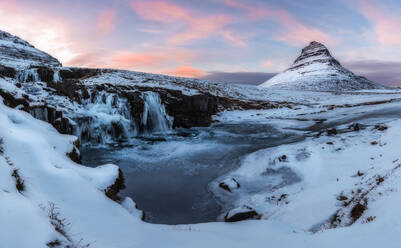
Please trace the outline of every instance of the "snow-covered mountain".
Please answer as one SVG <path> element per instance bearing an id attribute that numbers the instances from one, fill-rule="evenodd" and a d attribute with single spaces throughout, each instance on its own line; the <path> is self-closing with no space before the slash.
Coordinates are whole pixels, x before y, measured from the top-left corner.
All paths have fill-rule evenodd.
<path id="1" fill-rule="evenodd" d="M 288 69 L 265 82 L 260 86 L 284 89 L 309 90 L 326 91 L 342 91 L 353 90 L 376 89 L 384 89 L 385 87 L 379 84 L 373 82 L 364 77 L 356 75 L 342 66 L 336 59 L 332 57 L 328 49 L 321 43 L 314 41 L 302 49 L 301 54 Z"/>
<path id="2" fill-rule="evenodd" d="M 42 51 L 37 49 L 26 41 L 19 38 L 6 32 L 0 30 L 0 65 L 19 68 L 26 68 L 32 66 L 41 66 L 60 67 L 61 63 L 57 59 Z"/>

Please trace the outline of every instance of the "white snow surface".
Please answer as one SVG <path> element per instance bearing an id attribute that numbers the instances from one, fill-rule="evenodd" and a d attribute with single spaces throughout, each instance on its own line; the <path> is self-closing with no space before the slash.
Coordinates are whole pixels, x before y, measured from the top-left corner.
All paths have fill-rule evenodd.
<path id="1" fill-rule="evenodd" d="M 0 64 L 5 66 L 10 67 L 17 69 L 23 69 L 28 68 L 32 66 L 41 66 L 60 67 L 61 63 L 56 59 L 52 57 L 48 54 L 44 52 L 37 49 L 26 41 L 23 40 L 16 36 L 10 34 L 6 32 L 0 30 Z"/>
<path id="2" fill-rule="evenodd" d="M 325 136 L 308 138 L 301 142 L 255 152 L 244 158 L 240 168 L 229 173 L 221 180 L 235 178 L 241 186 L 233 191 L 235 195 L 233 205 L 240 209 L 246 204 L 262 215 L 262 220 L 253 220 L 234 223 L 211 223 L 173 226 L 148 224 L 140 221 L 141 213 L 135 209 L 135 203 L 130 199 L 125 199 L 121 205 L 108 199 L 102 191 L 113 183 L 118 173 L 117 167 L 111 164 L 91 169 L 72 162 L 65 154 L 73 149 L 74 136 L 61 135 L 50 125 L 35 119 L 28 114 L 5 106 L 0 102 L 0 136 L 3 141 L 0 159 L 0 222 L 1 247 L 46 247 L 46 243 L 57 239 L 67 243 L 90 243 L 92 247 L 116 248 L 149 247 L 337 247 L 376 247 L 384 244 L 388 247 L 398 247 L 400 241 L 401 211 L 397 204 L 401 201 L 400 159 L 399 150 L 401 143 L 401 121 L 396 118 L 373 118 L 364 123 L 371 125 L 384 122 L 389 128 L 384 131 L 379 131 L 370 126 L 359 132 L 350 132 L 331 137 Z M 277 109 L 261 111 L 238 111 L 226 112 L 217 117 L 226 122 L 241 121 L 271 121 L 265 117 L 289 117 L 279 123 L 292 122 L 291 117 L 306 113 L 306 118 L 328 116 L 335 116 L 340 120 L 342 113 L 357 114 L 372 109 L 400 107 L 399 101 L 373 105 L 329 109 L 326 104 L 357 104 L 396 98 L 400 93 L 368 92 L 338 95 L 326 93 L 304 93 L 296 98 L 309 97 L 309 105 L 302 105 L 297 109 Z M 336 228 L 328 228 L 328 221 L 339 209 L 344 213 L 343 222 L 349 223 L 349 211 L 338 198 L 341 194 L 350 198 L 359 190 L 366 193 L 368 204 L 367 209 L 355 223 L 349 226 L 340 225 Z M 265 182 L 266 169 L 291 168 L 301 180 L 277 190 L 265 190 L 269 182 L 280 182 L 280 177 Z M 72 224 L 65 229 L 71 240 L 67 240 L 54 229 L 46 212 L 50 203 L 54 203 L 60 213 L 60 217 Z M 16 190 L 15 179 L 11 175 L 15 168 L 25 183 L 25 190 L 20 193 Z M 369 190 L 376 182 L 380 175 L 386 179 L 373 190 Z M 285 154 L 288 158 L 281 162 L 276 159 Z M 290 90 L 282 94 L 294 94 Z M 358 171 L 362 172 L 363 176 L 358 176 Z"/>

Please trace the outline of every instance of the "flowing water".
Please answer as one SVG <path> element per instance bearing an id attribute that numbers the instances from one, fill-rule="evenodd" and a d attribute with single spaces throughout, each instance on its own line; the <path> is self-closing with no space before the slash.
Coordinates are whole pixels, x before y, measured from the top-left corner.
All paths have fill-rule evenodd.
<path id="1" fill-rule="evenodd" d="M 221 214 L 221 207 L 209 189 L 209 183 L 218 177 L 237 167 L 244 156 L 260 149 L 293 142 L 303 138 L 293 133 L 283 133 L 266 124 L 247 123 L 239 124 L 220 124 L 207 128 L 199 128 L 187 130 L 176 130 L 167 134 L 149 135 L 130 140 L 125 146 L 94 148 L 85 148 L 81 151 L 84 155 L 84 164 L 94 166 L 106 163 L 116 163 L 123 171 L 125 176 L 127 188 L 121 194 L 125 196 L 129 196 L 137 203 L 138 207 L 146 212 L 146 221 L 154 223 L 175 224 L 184 224 L 216 221 L 217 217 Z"/>
<path id="2" fill-rule="evenodd" d="M 199 128 L 171 130 L 172 119 L 168 116 L 158 94 L 146 91 L 142 96 L 146 105 L 142 117 L 142 124 L 146 127 L 143 133 L 136 133 L 125 142 L 114 146 L 86 147 L 82 149 L 84 165 L 95 166 L 107 163 L 117 164 L 124 173 L 127 187 L 121 195 L 131 197 L 137 204 L 138 208 L 146 212 L 146 221 L 153 223 L 176 224 L 185 224 L 215 221 L 222 213 L 222 207 L 210 189 L 210 183 L 217 178 L 238 167 L 245 156 L 258 150 L 303 140 L 306 136 L 318 131 L 357 121 L 362 121 L 369 125 L 376 123 L 376 118 L 400 118 L 400 106 L 392 105 L 360 111 L 355 111 L 338 116 L 334 115 L 324 121 L 301 130 L 305 132 L 281 131 L 266 123 L 248 122 L 233 124 L 215 124 L 208 128 Z M 116 112 L 110 112 L 111 102 L 116 102 L 110 97 L 92 106 L 100 113 L 111 113 L 113 117 Z M 285 179 L 283 186 L 293 183 L 299 180 L 292 171 L 287 169 L 274 172 Z M 120 116 L 129 123 L 128 109 L 120 108 Z M 98 122 L 90 128 L 101 126 Z M 119 106 L 125 104 L 117 102 Z M 127 132 L 132 134 L 132 130 Z"/>

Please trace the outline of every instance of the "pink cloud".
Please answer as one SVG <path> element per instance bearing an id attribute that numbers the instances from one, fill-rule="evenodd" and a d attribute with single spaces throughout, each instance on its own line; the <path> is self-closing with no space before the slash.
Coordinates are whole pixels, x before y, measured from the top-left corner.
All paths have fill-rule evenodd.
<path id="1" fill-rule="evenodd" d="M 138 53 L 131 52 L 127 51 L 128 52 L 119 52 L 111 56 L 111 63 L 117 67 L 118 68 L 127 69 L 131 69 L 137 67 L 147 67 L 149 66 L 154 67 L 159 65 L 165 61 L 165 55 L 161 54 Z"/>
<path id="2" fill-rule="evenodd" d="M 253 19 L 257 19 L 265 17 L 269 15 L 271 15 L 271 10 L 264 7 L 259 7 L 261 6 L 255 7 L 253 6 L 255 5 L 248 4 L 244 4 L 246 3 L 235 0 L 221 0 L 219 1 L 231 7 L 242 10 L 246 13 L 249 18 Z"/>
<path id="3" fill-rule="evenodd" d="M 315 40 L 326 43 L 334 43 L 335 39 L 331 37 L 323 32 L 315 28 L 306 25 L 299 21 L 287 11 L 283 9 L 279 9 L 264 5 L 262 6 L 257 6 L 249 4 L 245 4 L 242 2 L 235 0 L 219 0 L 228 6 L 238 9 L 242 10 L 249 18 L 254 19 L 259 19 L 266 18 L 278 22 L 282 26 L 282 30 L 276 34 L 275 38 L 284 42 L 294 45 L 302 45 L 311 41 Z"/>
<path id="4" fill-rule="evenodd" d="M 115 52 L 108 54 L 104 54 L 104 61 L 107 61 L 107 65 L 103 64 L 108 67 L 131 70 L 141 70 L 145 71 L 158 73 L 162 71 L 167 71 L 174 67 L 192 63 L 196 60 L 197 54 L 191 50 L 181 49 L 171 49 L 167 48 L 163 51 L 157 50 L 158 51 L 144 52 L 122 51 Z"/>
<path id="5" fill-rule="evenodd" d="M 167 44 L 175 46 L 185 44 L 191 41 L 203 39 L 212 36 L 219 36 L 224 38 L 226 42 L 234 46 L 245 45 L 245 43 L 241 37 L 234 35 L 233 31 L 227 28 L 227 25 L 233 23 L 233 19 L 231 16 L 223 14 L 213 15 L 204 15 L 200 16 L 188 9 L 169 1 L 149 0 L 151 1 L 137 0 L 131 3 L 133 9 L 139 16 L 145 20 L 168 24 L 175 23 L 185 26 L 184 30 L 175 33 L 167 39 Z"/>
<path id="6" fill-rule="evenodd" d="M 105 35 L 110 33 L 111 32 L 112 32 L 116 25 L 116 14 L 115 12 L 111 10 L 106 10 L 108 11 L 104 11 L 99 14 L 96 24 L 96 28 L 99 33 Z"/>
<path id="7" fill-rule="evenodd" d="M 297 20 L 287 11 L 283 10 L 275 11 L 275 16 L 278 20 L 278 22 L 286 29 L 278 34 L 277 39 L 287 42 L 294 45 L 300 44 L 304 44 L 314 40 L 321 42 L 330 44 L 334 43 L 335 39 L 331 38 L 330 36 L 319 30 L 315 28 L 309 27 L 305 25 Z"/>
<path id="8" fill-rule="evenodd" d="M 372 2 L 368 1 L 361 1 L 360 10 L 363 15 L 370 21 L 371 21 L 373 25 L 379 41 L 382 45 L 401 45 L 401 32 L 400 34 L 401 26 L 401 18 L 396 14 L 390 11 L 385 9 L 381 6 L 377 4 L 373 4 Z"/>
<path id="9" fill-rule="evenodd" d="M 273 62 L 271 60 L 267 59 L 268 60 L 264 60 L 261 64 L 261 66 L 265 68 L 269 68 L 273 66 Z"/>
<path id="10" fill-rule="evenodd" d="M 187 77 L 195 78 L 199 78 L 204 76 L 208 73 L 204 71 L 199 69 L 194 68 L 190 66 L 181 66 L 179 67 L 173 69 L 173 70 L 162 72 L 163 73 L 174 76 Z"/>

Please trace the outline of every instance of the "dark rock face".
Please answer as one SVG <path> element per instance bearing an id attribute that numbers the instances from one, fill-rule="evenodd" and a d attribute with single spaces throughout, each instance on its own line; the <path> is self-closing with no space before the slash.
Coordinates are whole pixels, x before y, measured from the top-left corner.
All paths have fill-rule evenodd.
<path id="1" fill-rule="evenodd" d="M 330 136 L 338 135 L 337 134 L 337 130 L 334 128 L 330 129 L 327 130 L 327 135 Z"/>
<path id="2" fill-rule="evenodd" d="M 17 98 L 11 94 L 0 89 L 0 94 L 3 98 L 3 103 L 7 106 L 13 108 L 21 105 L 20 109 L 31 114 L 35 118 L 40 120 L 45 121 L 53 125 L 60 133 L 65 134 L 72 134 L 73 129 L 72 126 L 67 118 L 63 117 L 63 113 L 61 111 L 57 111 L 54 107 L 46 106 L 48 105 L 34 106 L 29 106 L 29 97 L 23 98 Z"/>
<path id="3" fill-rule="evenodd" d="M 62 69 L 59 71 L 60 75 L 60 77 L 66 80 L 71 79 L 82 79 L 92 77 L 98 75 L 102 73 L 102 71 L 112 71 L 110 70 L 95 69 L 87 68 L 65 68 L 67 69 Z"/>
<path id="4" fill-rule="evenodd" d="M 119 195 L 118 195 L 120 191 L 126 187 L 125 185 L 125 181 L 123 173 L 120 168 L 118 172 L 118 177 L 116 180 L 113 185 L 109 186 L 105 191 L 105 195 L 112 200 L 117 202 L 121 201 L 121 199 Z"/>
<path id="5" fill-rule="evenodd" d="M 4 97 L 3 98 L 3 103 L 7 106 L 13 108 L 14 108 L 21 105 L 22 106 L 23 106 L 22 110 L 29 112 L 29 103 L 27 99 L 23 98 L 17 98 L 8 92 L 4 91 L 0 89 L 0 96 Z"/>
<path id="6" fill-rule="evenodd" d="M 38 67 L 37 70 L 37 72 L 41 81 L 46 82 L 53 82 L 54 80 L 54 70 L 50 68 L 44 67 Z"/>
<path id="7" fill-rule="evenodd" d="M 47 82 L 47 86 L 56 90 L 57 94 L 61 96 L 65 96 L 69 98 L 70 100 L 75 101 L 79 103 L 81 103 L 81 98 L 80 91 L 83 87 L 78 81 L 66 79 L 61 82 Z"/>
<path id="8" fill-rule="evenodd" d="M 122 96 L 126 98 L 128 101 L 130 105 L 130 109 L 131 115 L 135 120 L 140 120 L 142 116 L 142 114 L 144 110 L 144 101 L 141 96 L 141 92 L 123 91 L 122 94 Z"/>
<path id="9" fill-rule="evenodd" d="M 16 74 L 16 73 L 15 69 L 14 69 L 10 67 L 0 65 L 0 77 L 5 77 L 14 78 Z"/>
<path id="10" fill-rule="evenodd" d="M 168 100 L 166 105 L 166 109 L 168 114 L 174 117 L 173 128 L 179 127 L 188 128 L 196 126 L 202 127 L 209 126 L 212 122 L 211 116 L 217 113 L 218 109 L 218 102 L 217 98 L 213 96 L 208 94 L 198 95 L 191 96 L 181 95 L 181 98 L 173 98 Z"/>
<path id="11" fill-rule="evenodd" d="M 243 210 L 231 215 L 232 216 L 228 215 L 231 213 L 227 213 L 223 220 L 226 222 L 236 222 L 260 217 L 258 213 L 250 207 L 246 206 L 245 206 Z"/>
<path id="12" fill-rule="evenodd" d="M 64 117 L 61 117 L 57 119 L 52 123 L 51 124 L 57 129 L 59 133 L 64 134 L 72 134 L 73 132 L 73 127 L 70 123 L 69 119 L 68 119 Z"/>
<path id="13" fill-rule="evenodd" d="M 81 164 L 82 164 L 82 158 L 79 151 L 75 146 L 71 152 L 66 154 L 70 159 L 76 163 Z"/>

